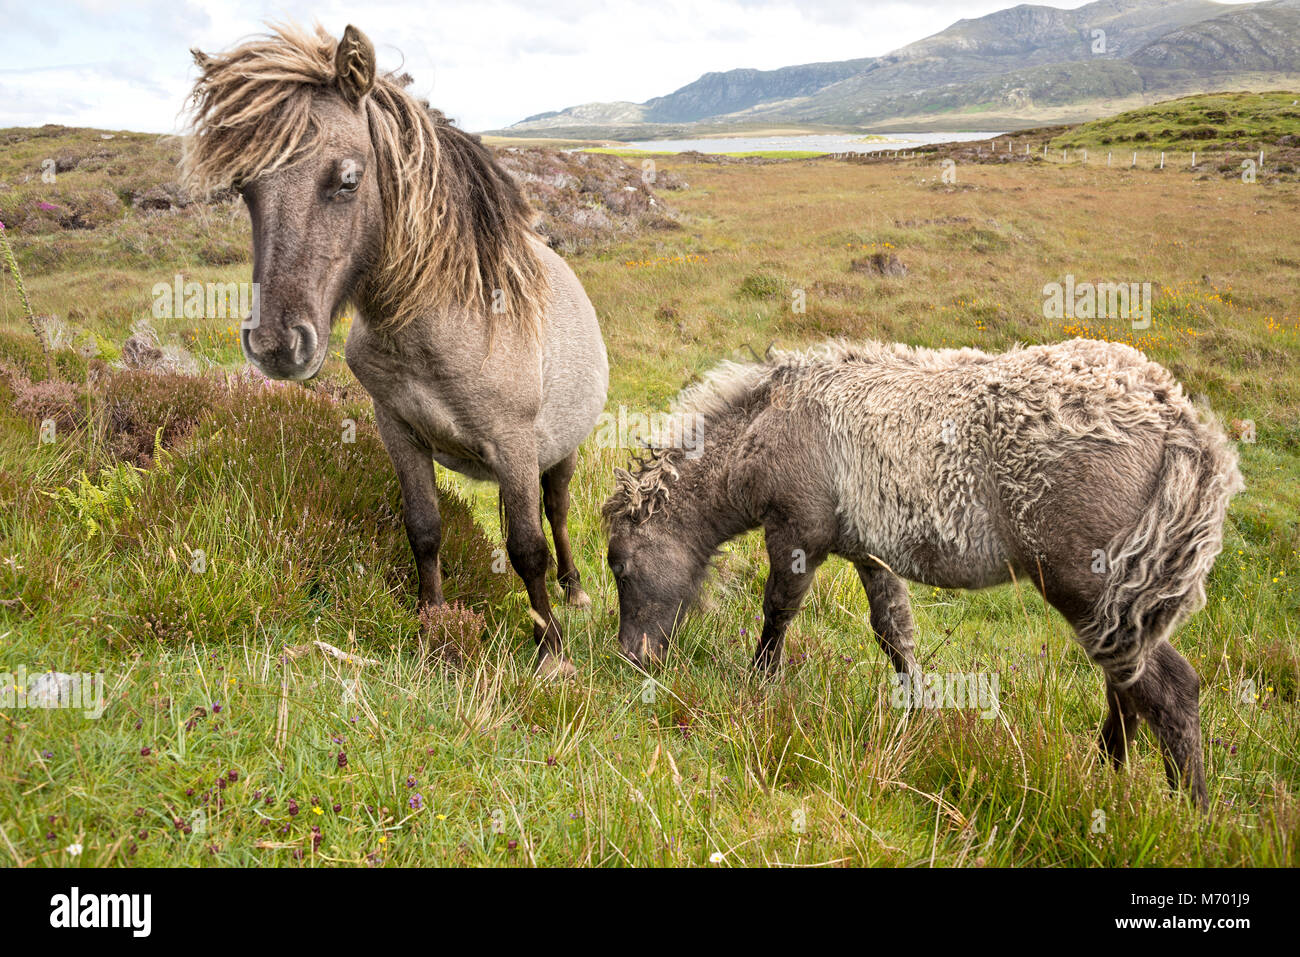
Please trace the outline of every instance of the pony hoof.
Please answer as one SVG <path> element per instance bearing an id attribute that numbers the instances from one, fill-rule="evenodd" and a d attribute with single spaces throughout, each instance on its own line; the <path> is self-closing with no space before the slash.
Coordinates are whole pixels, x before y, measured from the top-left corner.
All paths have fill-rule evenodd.
<path id="1" fill-rule="evenodd" d="M 571 607 L 581 609 L 587 609 L 591 607 L 592 601 L 585 591 L 579 587 L 573 587 L 565 596 L 566 603 Z"/>
<path id="2" fill-rule="evenodd" d="M 567 680 L 576 679 L 578 671 L 571 661 L 561 655 L 548 655 L 540 661 L 536 672 L 539 677 L 546 681 Z"/>

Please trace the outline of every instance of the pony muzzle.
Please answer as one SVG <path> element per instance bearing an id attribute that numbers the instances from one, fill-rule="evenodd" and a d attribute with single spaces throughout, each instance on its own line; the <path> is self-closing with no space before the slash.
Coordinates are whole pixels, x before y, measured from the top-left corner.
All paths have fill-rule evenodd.
<path id="1" fill-rule="evenodd" d="M 241 329 L 241 345 L 246 358 L 268 378 L 288 380 L 304 380 L 313 377 L 319 370 L 324 360 L 324 354 L 318 354 L 320 339 L 314 327 L 307 321 L 298 321 L 283 327 L 275 333 L 266 336 L 266 326 Z"/>
<path id="2" fill-rule="evenodd" d="M 646 631 L 638 629 L 632 632 L 632 636 L 626 637 L 620 636 L 620 644 L 624 654 L 633 664 L 645 670 L 662 663 L 666 657 L 668 644 L 667 640 L 661 637 L 657 639 L 651 638 Z"/>

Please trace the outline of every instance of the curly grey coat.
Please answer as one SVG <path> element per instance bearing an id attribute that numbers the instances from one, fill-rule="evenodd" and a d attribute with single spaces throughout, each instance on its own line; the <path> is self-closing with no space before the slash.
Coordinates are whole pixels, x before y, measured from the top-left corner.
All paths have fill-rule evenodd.
<path id="1" fill-rule="evenodd" d="M 779 658 L 784 631 L 826 555 L 836 553 L 856 563 L 869 597 L 873 627 L 899 673 L 915 677 L 911 614 L 900 577 L 942 587 L 979 588 L 1026 576 L 1071 623 L 1083 648 L 1106 674 L 1111 711 L 1101 743 L 1121 763 L 1141 716 L 1151 722 L 1164 748 L 1171 781 L 1186 780 L 1203 803 L 1197 676 L 1166 640 L 1175 626 L 1204 604 L 1204 581 L 1219 551 L 1227 502 L 1242 485 L 1233 448 L 1211 416 L 1199 414 L 1168 371 L 1124 344 L 1075 340 L 992 355 L 973 349 L 935 350 L 879 343 L 832 343 L 810 351 L 775 354 L 762 364 L 724 363 L 679 397 L 676 411 L 693 416 L 705 453 L 693 461 L 677 449 L 654 449 L 635 475 L 623 471 L 605 511 L 621 607 L 620 638 L 625 652 L 639 662 L 657 658 L 700 584 L 718 544 L 749 528 L 764 527 L 771 565 L 756 665 L 771 669 Z"/>

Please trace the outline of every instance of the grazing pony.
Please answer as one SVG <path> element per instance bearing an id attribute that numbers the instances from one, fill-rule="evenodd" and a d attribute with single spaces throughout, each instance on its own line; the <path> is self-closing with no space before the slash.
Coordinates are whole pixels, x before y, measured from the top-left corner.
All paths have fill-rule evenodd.
<path id="1" fill-rule="evenodd" d="M 1109 712 L 1099 744 L 1117 767 L 1125 760 L 1140 718 L 1149 721 L 1159 741 L 1171 784 L 1188 786 L 1199 805 L 1207 804 L 1199 724 L 1199 676 L 1168 642 L 1172 630 L 1205 602 L 1204 581 L 1220 548 L 1227 501 L 1242 486 L 1234 450 L 1218 426 L 1201 418 L 1169 372 L 1126 345 L 1080 340 L 990 354 L 972 349 L 938 350 L 874 343 L 833 343 L 812 351 L 777 353 L 757 364 L 724 363 L 678 398 L 676 410 L 691 417 L 698 446 L 690 457 L 678 448 L 655 448 L 634 475 L 619 469 L 617 490 L 604 507 L 610 563 L 620 598 L 620 647 L 636 664 L 647 665 L 663 656 L 670 636 L 696 595 L 719 544 L 761 525 L 770 561 L 755 667 L 770 672 L 779 662 L 784 634 L 826 556 L 837 553 L 855 564 L 869 601 L 871 624 L 880 645 L 909 686 L 919 679 L 906 579 L 946 588 L 983 588 L 1019 576 L 1030 579 L 1071 624 L 1083 649 L 1105 674 Z"/>
<path id="2" fill-rule="evenodd" d="M 609 371 L 595 312 L 573 272 L 534 233 L 526 200 L 486 147 L 406 92 L 408 80 L 378 73 L 373 45 L 351 25 L 338 43 L 319 27 L 313 34 L 287 25 L 214 57 L 194 51 L 199 70 L 182 168 L 188 187 L 201 193 L 231 186 L 242 194 L 250 213 L 260 312 L 242 328 L 242 348 L 249 361 L 272 378 L 302 380 L 315 376 L 326 358 L 332 322 L 349 302 L 355 311 L 346 346 L 346 362 L 373 399 L 376 422 L 401 484 L 405 526 L 418 569 L 420 608 L 444 603 L 438 560 L 441 536 L 434 463 L 499 485 L 510 561 L 527 586 L 543 675 L 571 673 L 544 583 L 551 557 L 541 522 L 542 505 L 554 537 L 560 582 L 570 604 L 589 605 L 572 557 L 566 523 L 576 451 L 604 407 Z"/>

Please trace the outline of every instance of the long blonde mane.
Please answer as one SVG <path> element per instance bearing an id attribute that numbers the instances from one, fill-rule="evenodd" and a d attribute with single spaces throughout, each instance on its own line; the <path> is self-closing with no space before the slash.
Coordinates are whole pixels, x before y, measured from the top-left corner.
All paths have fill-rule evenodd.
<path id="1" fill-rule="evenodd" d="M 493 319 L 509 318 L 536 335 L 550 293 L 527 202 L 485 146 L 407 93 L 409 78 L 380 74 L 362 103 L 367 113 L 385 222 L 382 258 L 357 295 L 363 306 L 379 323 L 399 327 L 432 308 L 469 309 Z M 318 26 L 313 33 L 292 25 L 273 25 L 270 32 L 215 56 L 194 55 L 203 72 L 193 89 L 182 166 L 183 181 L 192 192 L 203 194 L 234 187 L 316 155 L 323 147 L 325 134 L 313 103 L 334 89 L 337 41 Z"/>

